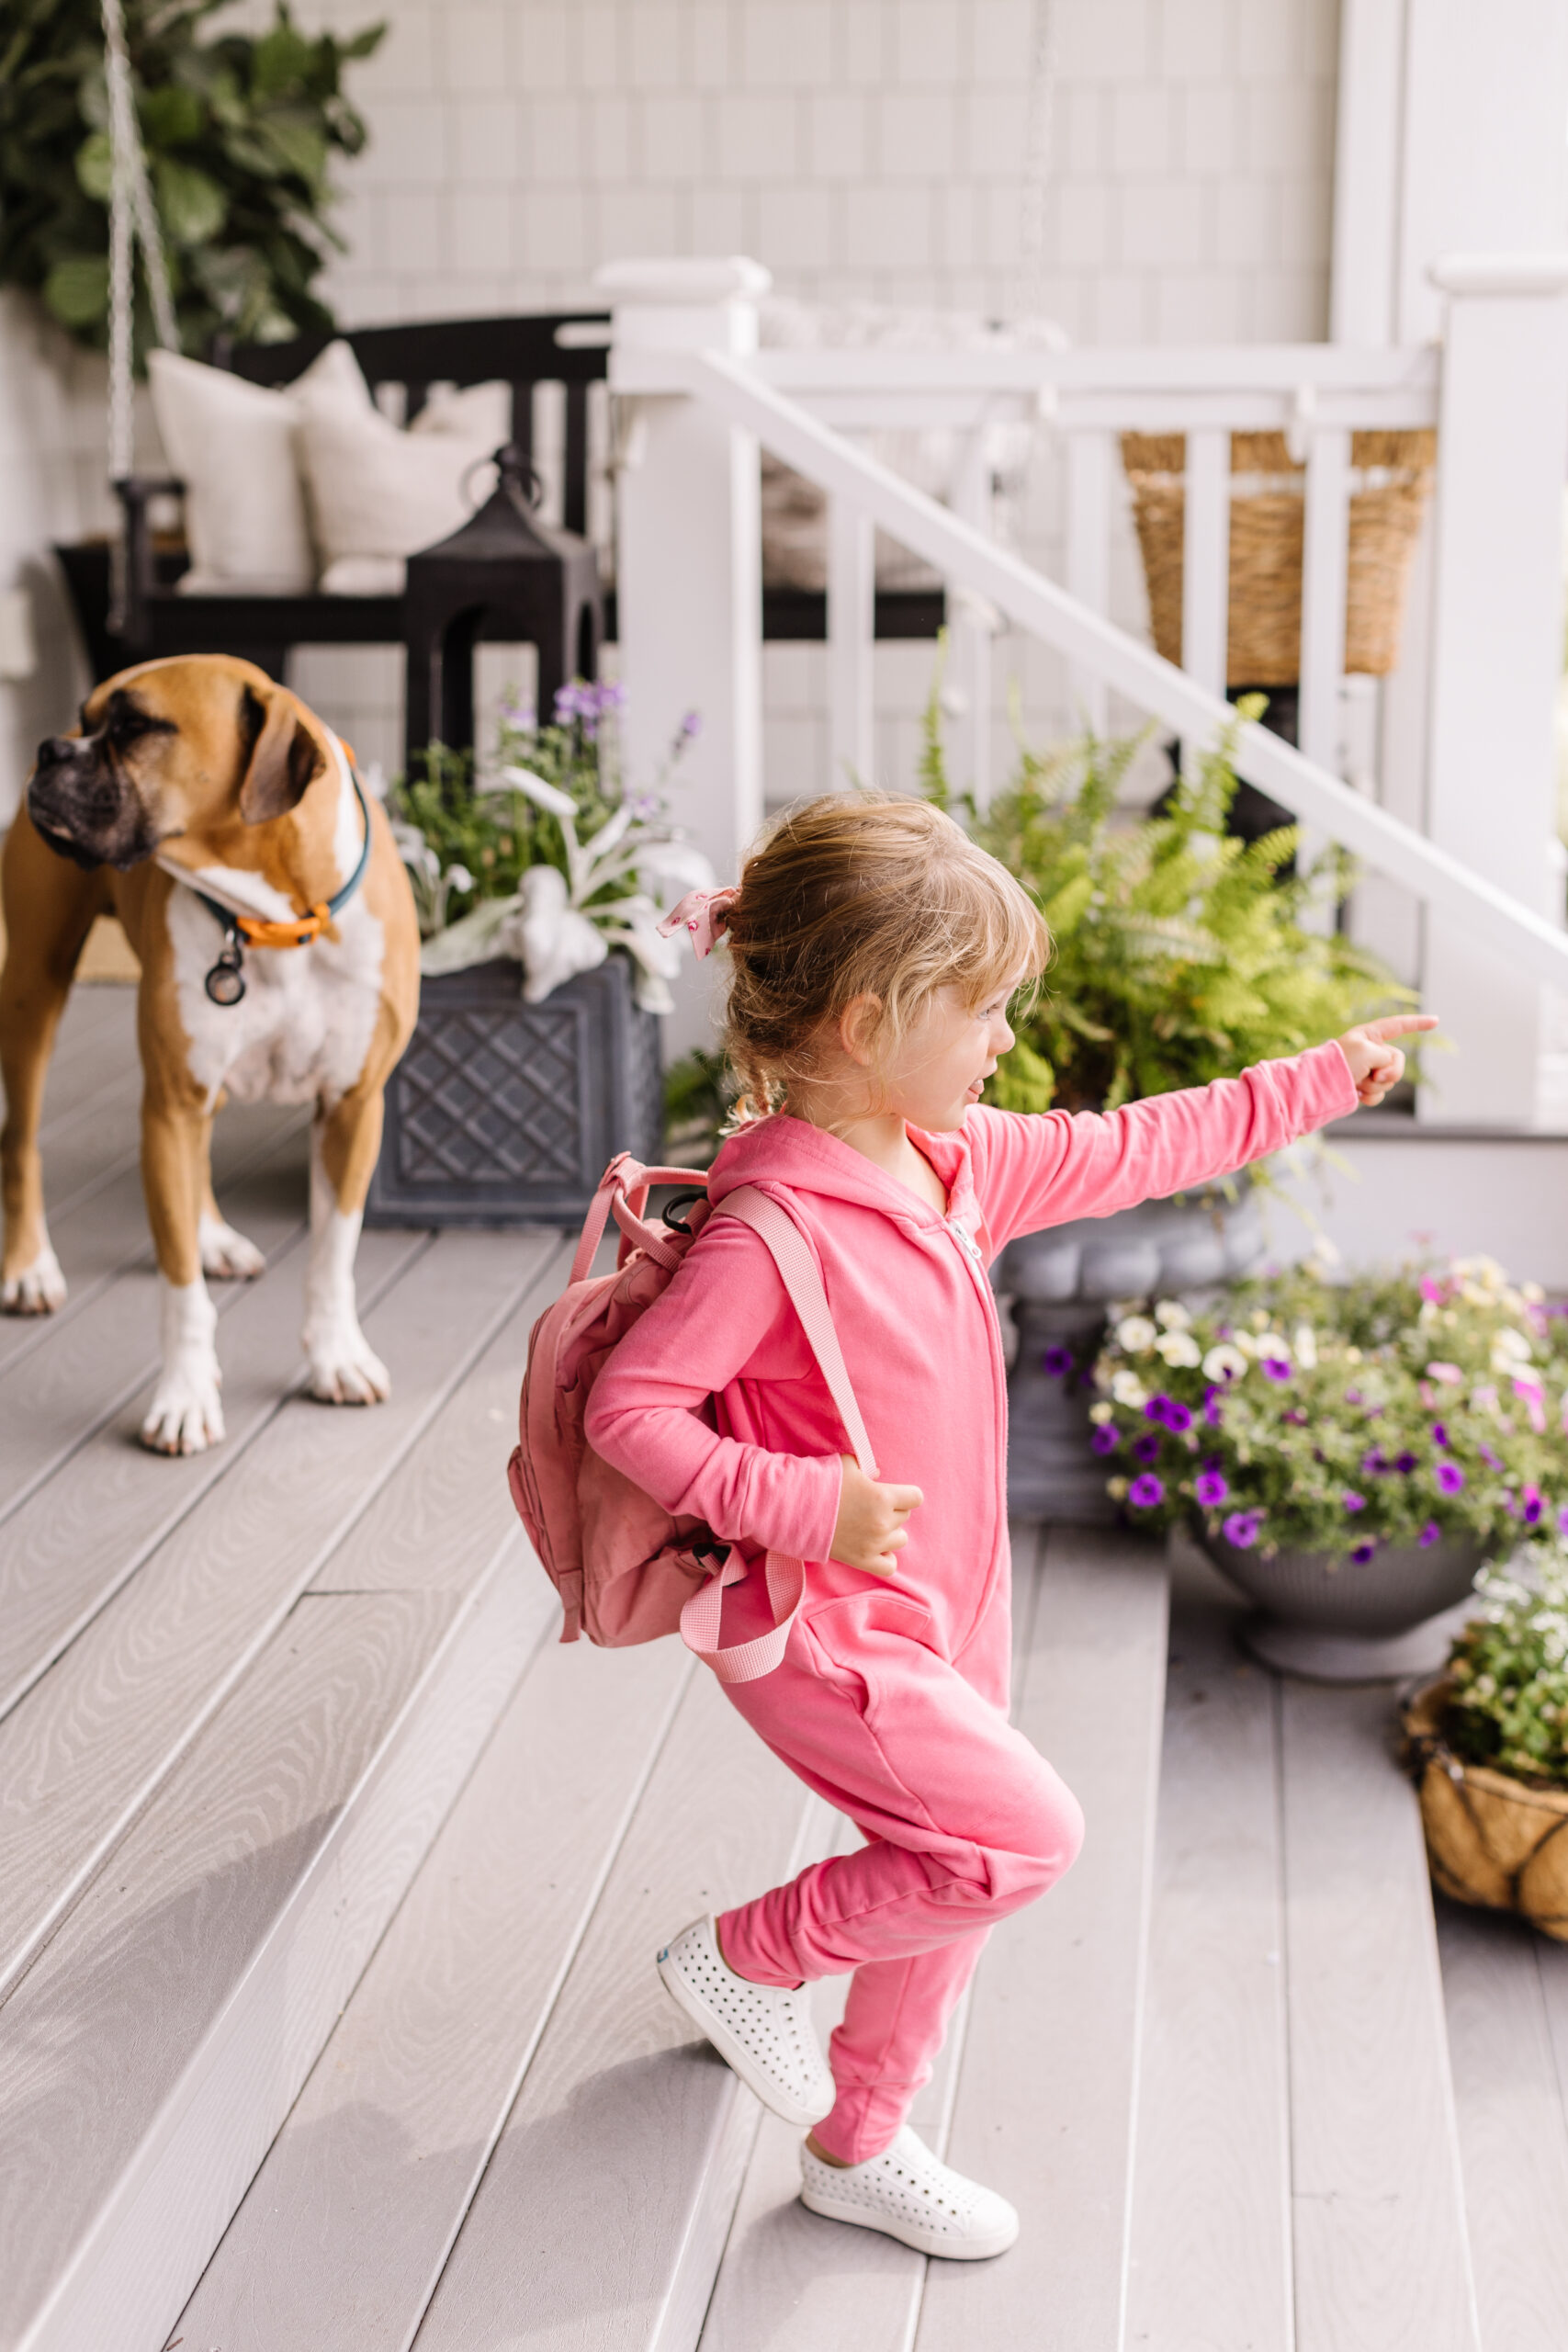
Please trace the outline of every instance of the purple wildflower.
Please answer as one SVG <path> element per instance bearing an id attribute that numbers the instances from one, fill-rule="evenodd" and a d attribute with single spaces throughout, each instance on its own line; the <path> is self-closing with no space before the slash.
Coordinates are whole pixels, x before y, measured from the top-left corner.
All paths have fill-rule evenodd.
<path id="1" fill-rule="evenodd" d="M 1458 1494 L 1466 1485 L 1465 1472 L 1456 1464 L 1446 1461 L 1437 1466 L 1435 1476 L 1439 1491 L 1447 1495 Z"/>
<path id="2" fill-rule="evenodd" d="M 1450 1442 L 1445 1423 L 1438 1422 L 1433 1425 L 1431 1435 L 1435 1443 L 1441 1447 L 1447 1447 Z"/>
<path id="3" fill-rule="evenodd" d="M 1439 1542 L 1441 1532 L 1438 1522 L 1429 1520 L 1420 1531 L 1417 1540 L 1419 1547 L 1424 1549 L 1431 1547 Z"/>
<path id="4" fill-rule="evenodd" d="M 1523 1491 L 1522 1515 L 1526 1524 L 1533 1526 L 1539 1523 L 1542 1516 L 1544 1505 L 1540 1488 L 1533 1485 L 1527 1485 Z"/>
<path id="5" fill-rule="evenodd" d="M 1366 1540 L 1353 1547 L 1350 1556 L 1353 1562 L 1363 1565 L 1371 1561 L 1374 1555 L 1377 1548 L 1375 1540 Z"/>
<path id="6" fill-rule="evenodd" d="M 1275 1357 L 1263 1359 L 1260 1367 L 1266 1377 L 1278 1383 L 1289 1382 L 1292 1374 L 1292 1367 L 1287 1360 Z"/>
<path id="7" fill-rule="evenodd" d="M 1357 1387 L 1348 1387 L 1345 1392 L 1345 1399 L 1347 1403 L 1355 1406 L 1360 1405 L 1363 1401 L 1363 1393 Z"/>
<path id="8" fill-rule="evenodd" d="M 1393 1466 L 1396 1472 L 1407 1476 L 1414 1472 L 1419 1464 L 1416 1455 L 1405 1449 L 1395 1457 Z"/>
<path id="9" fill-rule="evenodd" d="M 1052 1377 L 1064 1377 L 1074 1369 L 1075 1359 L 1070 1350 L 1057 1343 L 1046 1349 L 1041 1359 L 1043 1370 Z"/>
<path id="10" fill-rule="evenodd" d="M 1140 1509 L 1153 1509 L 1164 1501 L 1165 1492 L 1162 1481 L 1152 1473 L 1145 1472 L 1133 1481 L 1128 1492 L 1128 1501 L 1134 1507 Z"/>
<path id="11" fill-rule="evenodd" d="M 1204 1420 L 1211 1427 L 1222 1427 L 1224 1416 L 1220 1401 L 1224 1390 L 1218 1385 L 1211 1385 L 1206 1391 L 1202 1408 Z"/>
<path id="12" fill-rule="evenodd" d="M 1363 1455 L 1360 1465 L 1362 1474 L 1368 1476 L 1382 1476 L 1389 1470 L 1390 1464 L 1380 1448 L 1372 1448 Z"/>
<path id="13" fill-rule="evenodd" d="M 1111 1424 L 1101 1424 L 1095 1427 L 1091 1436 L 1091 1448 L 1099 1455 L 1107 1455 L 1117 1451 L 1120 1442 L 1118 1431 Z"/>
<path id="14" fill-rule="evenodd" d="M 1342 1506 L 1346 1513 L 1354 1515 L 1366 1508 L 1366 1498 L 1354 1490 L 1345 1490 L 1342 1497 Z"/>
<path id="15" fill-rule="evenodd" d="M 1223 1523 L 1222 1532 L 1225 1541 L 1236 1548 L 1250 1549 L 1256 1542 L 1263 1516 L 1262 1511 L 1244 1511 L 1230 1514 Z"/>
<path id="16" fill-rule="evenodd" d="M 1229 1492 L 1228 1482 L 1217 1468 L 1206 1467 L 1198 1476 L 1195 1483 L 1195 1492 L 1198 1502 L 1205 1508 L 1219 1506 L 1228 1498 Z"/>
<path id="17" fill-rule="evenodd" d="M 1134 1442 L 1131 1450 L 1134 1459 L 1148 1465 L 1157 1460 L 1160 1449 L 1160 1439 L 1151 1431 L 1141 1436 Z"/>

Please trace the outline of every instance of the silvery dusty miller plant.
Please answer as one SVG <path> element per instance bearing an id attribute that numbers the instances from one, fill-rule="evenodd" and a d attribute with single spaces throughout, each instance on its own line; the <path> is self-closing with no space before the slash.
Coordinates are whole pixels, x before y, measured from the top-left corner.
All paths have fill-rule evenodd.
<path id="1" fill-rule="evenodd" d="M 1448 1536 L 1474 1540 L 1504 1555 L 1568 1531 L 1568 1325 L 1535 1285 L 1512 1285 L 1493 1260 L 1479 1258 L 1333 1284 L 1311 1265 L 1239 1289 L 1201 1315 L 1171 1299 L 1120 1316 L 1097 1366 L 1092 1444 L 1106 1462 L 1109 1487 L 1134 1523 L 1157 1529 L 1184 1521 L 1242 1548 L 1305 1550 L 1363 1565 L 1383 1545 L 1427 1547 Z M 1062 1350 L 1048 1351 L 1044 1369 L 1065 1378 L 1074 1369 Z"/>

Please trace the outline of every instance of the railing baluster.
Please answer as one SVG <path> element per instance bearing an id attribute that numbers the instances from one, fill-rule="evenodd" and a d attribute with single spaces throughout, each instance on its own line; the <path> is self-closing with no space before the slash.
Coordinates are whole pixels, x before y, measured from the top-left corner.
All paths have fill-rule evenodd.
<path id="1" fill-rule="evenodd" d="M 1112 441 L 1108 432 L 1083 430 L 1070 433 L 1066 441 L 1066 582 L 1070 594 L 1093 611 L 1107 616 L 1110 603 L 1110 552 Z M 1072 665 L 1069 673 L 1074 724 L 1081 722 L 1097 735 L 1104 736 L 1109 727 L 1109 696 L 1103 679 L 1081 665 Z"/>
<path id="2" fill-rule="evenodd" d="M 1351 436 L 1348 429 L 1335 427 L 1314 430 L 1309 443 L 1304 494 L 1302 618 L 1298 697 L 1298 745 L 1307 758 L 1337 775 L 1343 768 L 1341 692 L 1345 661 Z M 1323 854 L 1327 838 L 1313 828 L 1302 827 L 1299 860 L 1305 866 Z M 1334 920 L 1327 909 L 1313 910 L 1327 925 Z"/>
<path id="3" fill-rule="evenodd" d="M 1184 557 L 1182 619 L 1182 668 L 1201 685 L 1222 697 L 1225 691 L 1228 624 L 1229 490 L 1230 435 L 1224 429 L 1206 427 L 1188 432 L 1186 439 Z M 1201 747 L 1187 746 L 1189 758 Z"/>
<path id="4" fill-rule="evenodd" d="M 870 786 L 874 780 L 874 527 L 863 510 L 846 498 L 829 499 L 828 567 L 828 647 L 830 774 L 834 789 L 854 783 Z"/>
<path id="5" fill-rule="evenodd" d="M 953 677 L 967 703 L 961 734 L 965 754 L 960 764 L 959 781 L 968 785 L 981 808 L 989 800 L 992 684 L 992 617 L 978 600 L 964 593 L 956 593 L 950 582 L 949 609 Z M 991 469 L 983 424 L 965 436 L 953 489 L 953 511 L 963 519 L 989 535 L 994 527 L 994 497 Z"/>

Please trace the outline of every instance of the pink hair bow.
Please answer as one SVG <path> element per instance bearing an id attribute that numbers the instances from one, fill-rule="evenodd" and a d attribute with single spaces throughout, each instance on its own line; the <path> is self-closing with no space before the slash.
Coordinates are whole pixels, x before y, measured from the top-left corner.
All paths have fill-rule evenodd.
<path id="1" fill-rule="evenodd" d="M 666 937 L 683 928 L 691 937 L 695 955 L 700 960 L 711 954 L 738 898 L 739 891 L 733 887 L 712 891 L 694 890 L 684 895 L 657 928 Z"/>

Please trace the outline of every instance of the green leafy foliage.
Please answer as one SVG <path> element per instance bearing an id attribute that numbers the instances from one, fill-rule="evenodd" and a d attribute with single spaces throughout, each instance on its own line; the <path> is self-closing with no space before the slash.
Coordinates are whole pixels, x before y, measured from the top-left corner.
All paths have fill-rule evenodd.
<path id="1" fill-rule="evenodd" d="M 204 353 L 219 332 L 243 341 L 277 341 L 333 325 L 331 312 L 311 289 L 337 238 L 327 223 L 332 161 L 362 150 L 367 128 L 342 92 L 344 66 L 374 51 L 386 28 L 372 25 L 348 40 L 302 34 L 281 0 L 273 27 L 259 37 L 231 33 L 205 38 L 203 26 L 228 0 L 126 0 L 125 22 L 141 129 L 164 234 L 183 347 Z M 81 341 L 101 348 L 107 338 L 108 219 L 111 162 L 98 0 L 9 0 L 0 38 L 0 280 L 38 293 L 55 318 Z M 138 272 L 137 349 L 150 343 L 150 306 Z"/>
<path id="2" fill-rule="evenodd" d="M 1513 1286 L 1492 1260 L 1473 1259 L 1332 1284 L 1309 1265 L 1241 1288 L 1200 1316 L 1173 1300 L 1120 1317 L 1096 1368 L 1095 1448 L 1105 1459 L 1110 1489 L 1135 1523 L 1159 1528 L 1185 1519 L 1245 1547 L 1306 1549 L 1361 1565 L 1383 1545 L 1423 1546 L 1451 1534 L 1507 1553 L 1568 1530 L 1568 1319 L 1546 1307 L 1538 1286 Z"/>
<path id="3" fill-rule="evenodd" d="M 952 813 L 1038 898 L 1054 937 L 1053 961 L 1041 991 L 1014 1022 L 1021 1044 L 999 1068 L 987 1099 L 1013 1110 L 1114 1108 L 1129 1100 L 1235 1075 L 1256 1060 L 1303 1051 L 1365 1018 L 1414 1001 L 1376 960 L 1325 921 L 1308 927 L 1314 907 L 1329 918 L 1349 878 L 1336 852 L 1302 876 L 1289 871 L 1299 843 L 1292 827 L 1248 844 L 1224 833 L 1236 786 L 1229 736 L 1178 787 L 1165 814 L 1130 819 L 1118 798 L 1144 736 L 1107 743 L 1089 737 L 1043 755 L 1021 743 L 1016 778 L 983 812 L 952 793 L 946 778 L 936 692 L 925 712 L 921 779 L 926 793 Z M 1262 700 L 1243 705 L 1239 718 L 1256 718 Z"/>
<path id="4" fill-rule="evenodd" d="M 1465 1762 L 1485 1765 L 1533 1783 L 1568 1786 L 1568 1554 L 1561 1545 L 1539 1562 L 1530 1580 L 1492 1570 L 1482 1579 L 1482 1611 L 1466 1626 L 1454 1645 L 1448 1670 L 1450 1687 L 1441 1730 L 1454 1752 Z"/>

